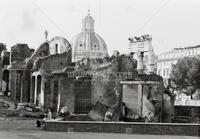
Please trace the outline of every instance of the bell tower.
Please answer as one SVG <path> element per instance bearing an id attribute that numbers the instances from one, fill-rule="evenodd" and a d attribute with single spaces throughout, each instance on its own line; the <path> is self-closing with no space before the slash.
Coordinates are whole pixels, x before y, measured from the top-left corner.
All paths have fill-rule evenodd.
<path id="1" fill-rule="evenodd" d="M 88 10 L 88 14 L 87 15 L 82 21 L 82 31 L 84 32 L 88 32 L 86 31 L 90 32 L 94 32 L 94 20 L 91 16 L 90 14 L 90 10 Z"/>

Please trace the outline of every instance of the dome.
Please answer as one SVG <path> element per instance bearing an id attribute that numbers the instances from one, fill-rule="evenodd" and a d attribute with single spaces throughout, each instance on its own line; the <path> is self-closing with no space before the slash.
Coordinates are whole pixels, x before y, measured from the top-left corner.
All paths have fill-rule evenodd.
<path id="1" fill-rule="evenodd" d="M 96 33 L 94 31 L 94 19 L 88 14 L 82 21 L 83 25 L 82 30 L 82 32 L 78 34 L 73 38 L 71 42 L 72 48 L 72 60 L 75 61 L 81 60 L 83 58 L 91 58 L 89 59 L 98 58 L 103 58 L 108 56 L 108 53 L 106 44 L 102 37 L 101 37 Z"/>
<path id="2" fill-rule="evenodd" d="M 49 41 L 49 49 L 51 56 L 52 54 L 63 53 L 69 50 L 70 48 L 71 50 L 71 46 L 70 43 L 67 41 L 68 40 L 63 37 L 57 36 L 53 38 Z"/>

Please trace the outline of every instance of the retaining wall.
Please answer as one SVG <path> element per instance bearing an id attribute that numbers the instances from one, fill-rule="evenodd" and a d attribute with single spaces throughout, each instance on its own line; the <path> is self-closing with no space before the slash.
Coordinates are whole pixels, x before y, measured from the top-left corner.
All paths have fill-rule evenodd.
<path id="1" fill-rule="evenodd" d="M 163 135 L 171 135 L 190 136 L 200 136 L 200 124 L 190 124 L 170 123 L 140 123 L 120 122 L 106 122 L 86 121 L 45 121 L 43 130 L 48 131 L 70 132 L 86 132 L 107 133 L 112 133 L 133 134 L 142 134 Z"/>

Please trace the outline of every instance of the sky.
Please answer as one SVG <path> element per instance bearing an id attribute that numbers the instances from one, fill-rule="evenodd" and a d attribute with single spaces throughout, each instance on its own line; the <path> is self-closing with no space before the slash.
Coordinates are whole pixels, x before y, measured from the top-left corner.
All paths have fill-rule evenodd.
<path id="1" fill-rule="evenodd" d="M 144 34 L 148 34 L 152 35 L 152 41 L 155 53 L 160 54 L 170 50 L 176 47 L 184 47 L 200 45 L 200 0 L 0 0 L 0 42 L 5 43 L 9 49 L 12 46 L 17 43 L 27 43 L 32 48 L 37 48 L 45 39 L 44 31 L 47 30 L 49 34 L 48 38 L 50 39 L 55 36 L 63 36 L 70 42 L 73 37 L 81 31 L 82 25 L 82 20 L 87 14 L 89 8 L 91 16 L 95 19 L 95 32 L 102 36 L 106 43 L 110 54 L 112 54 L 113 50 L 117 50 L 122 53 L 126 53 L 128 50 L 128 38 L 131 36 L 139 36 Z"/>

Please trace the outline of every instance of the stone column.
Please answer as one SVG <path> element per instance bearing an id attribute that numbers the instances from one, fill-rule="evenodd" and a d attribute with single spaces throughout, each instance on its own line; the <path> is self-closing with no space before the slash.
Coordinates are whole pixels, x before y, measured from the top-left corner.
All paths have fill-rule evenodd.
<path id="1" fill-rule="evenodd" d="M 44 77 L 42 77 L 41 82 L 41 96 L 40 101 L 42 102 L 40 102 L 42 109 L 44 106 Z"/>
<path id="2" fill-rule="evenodd" d="M 151 51 L 148 57 L 148 72 L 149 74 L 153 74 L 155 72 L 154 69 L 155 68 L 154 55 L 152 51 Z"/>
<path id="3" fill-rule="evenodd" d="M 61 79 L 58 79 L 58 99 L 57 110 L 57 114 L 58 114 L 60 106 L 60 102 L 61 92 Z"/>
<path id="4" fill-rule="evenodd" d="M 17 82 L 18 74 L 16 74 L 14 84 L 14 100 L 18 99 L 17 98 Z"/>
<path id="5" fill-rule="evenodd" d="M 138 102 L 139 112 L 140 116 L 142 116 L 143 104 L 143 85 L 142 84 L 138 84 Z"/>
<path id="6" fill-rule="evenodd" d="M 23 73 L 20 72 L 20 102 L 24 101 L 23 100 L 23 83 L 24 81 L 23 78 L 24 80 L 23 75 L 24 77 Z"/>
<path id="7" fill-rule="evenodd" d="M 33 87 L 32 89 L 33 82 L 32 81 L 32 76 L 30 76 L 30 80 L 31 78 L 30 83 L 30 91 L 29 89 L 30 93 L 30 103 L 32 103 L 32 99 L 34 98 L 32 98 L 33 90 L 32 92 Z"/>
<path id="8" fill-rule="evenodd" d="M 143 69 L 144 70 L 143 68 L 144 62 L 143 63 L 144 52 L 140 52 L 138 58 L 137 64 L 137 68 L 138 74 L 143 74 L 144 73 Z"/>
<path id="9" fill-rule="evenodd" d="M 8 86 L 8 90 L 11 96 L 11 86 L 12 78 L 15 78 L 11 76 L 12 74 L 11 75 L 11 70 L 7 70 L 9 71 L 9 75 Z"/>
<path id="10" fill-rule="evenodd" d="M 35 76 L 35 85 L 34 98 L 34 104 L 36 104 L 37 94 L 37 76 Z"/>

